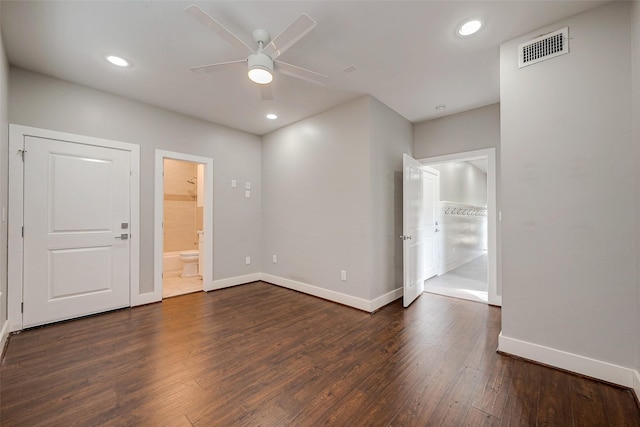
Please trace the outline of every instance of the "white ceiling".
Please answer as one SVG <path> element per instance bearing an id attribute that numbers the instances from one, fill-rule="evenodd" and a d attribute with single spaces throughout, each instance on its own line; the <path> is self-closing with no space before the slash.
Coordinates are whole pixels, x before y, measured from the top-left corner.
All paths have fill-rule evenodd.
<path id="1" fill-rule="evenodd" d="M 493 103 L 499 102 L 499 45 L 505 41 L 598 5 L 604 1 L 253 1 L 199 1 L 195 3 L 253 47 L 251 32 L 262 27 L 275 36 L 301 13 L 306 12 L 318 23 L 317 27 L 280 57 L 284 61 L 328 75 L 331 83 L 325 87 L 277 74 L 273 83 L 274 101 L 262 101 L 257 86 L 248 80 L 244 71 L 232 69 L 205 75 L 193 73 L 188 67 L 245 58 L 245 52 L 238 51 L 182 10 L 193 2 L 157 1 L 5 1 L 1 1 L 2 33 L 10 64 L 260 135 L 320 112 L 365 94 L 372 95 L 414 123 Z M 457 26 L 469 18 L 480 18 L 484 23 L 483 29 L 474 36 L 462 39 L 455 34 Z M 117 54 L 133 62 L 132 68 L 118 69 L 103 60 L 106 54 Z M 268 112 L 277 112 L 279 119 L 271 122 L 263 116 Z M 344 69 L 352 64 L 358 68 L 347 74 Z M 444 112 L 436 112 L 437 105 L 447 105 Z"/>

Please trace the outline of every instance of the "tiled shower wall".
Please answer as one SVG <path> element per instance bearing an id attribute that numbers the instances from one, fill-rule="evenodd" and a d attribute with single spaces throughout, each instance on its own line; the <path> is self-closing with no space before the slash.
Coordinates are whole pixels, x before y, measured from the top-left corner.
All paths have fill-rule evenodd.
<path id="1" fill-rule="evenodd" d="M 169 159 L 164 159 L 164 252 L 171 252 L 197 249 L 198 238 L 197 231 L 202 229 L 202 208 L 196 207 L 196 188 L 197 164 L 193 163 Z M 194 181 L 193 185 L 187 181 Z"/>

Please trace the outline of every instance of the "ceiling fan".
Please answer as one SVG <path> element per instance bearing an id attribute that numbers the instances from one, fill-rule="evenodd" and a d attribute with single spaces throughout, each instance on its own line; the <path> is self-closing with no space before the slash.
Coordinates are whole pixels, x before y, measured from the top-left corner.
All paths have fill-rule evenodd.
<path id="1" fill-rule="evenodd" d="M 213 72 L 221 67 L 241 65 L 247 64 L 249 79 L 259 84 L 263 100 L 273 99 L 270 85 L 274 72 L 280 73 L 324 86 L 328 83 L 328 77 L 322 74 L 278 60 L 277 58 L 314 28 L 317 24 L 314 20 L 304 13 L 299 16 L 285 29 L 272 40 L 267 30 L 257 29 L 252 33 L 253 39 L 257 44 L 257 49 L 252 48 L 196 5 L 193 4 L 183 9 L 201 23 L 209 28 L 217 35 L 233 46 L 248 53 L 246 59 L 193 67 L 190 69 L 197 73 L 208 73 Z"/>

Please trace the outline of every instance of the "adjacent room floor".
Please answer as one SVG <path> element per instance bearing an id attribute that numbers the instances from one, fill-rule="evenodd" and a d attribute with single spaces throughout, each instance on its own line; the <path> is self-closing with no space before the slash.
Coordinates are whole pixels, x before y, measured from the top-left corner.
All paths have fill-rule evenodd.
<path id="1" fill-rule="evenodd" d="M 171 277 L 163 278 L 163 298 L 167 298 L 190 293 L 201 291 L 203 290 L 203 286 L 202 277 L 198 276 L 185 278 L 178 276 Z"/>
<path id="2" fill-rule="evenodd" d="M 485 303 L 489 302 L 488 301 L 487 256 L 486 251 L 484 254 L 459 267 L 440 276 L 433 277 L 425 282 L 425 292 L 433 293 Z"/>

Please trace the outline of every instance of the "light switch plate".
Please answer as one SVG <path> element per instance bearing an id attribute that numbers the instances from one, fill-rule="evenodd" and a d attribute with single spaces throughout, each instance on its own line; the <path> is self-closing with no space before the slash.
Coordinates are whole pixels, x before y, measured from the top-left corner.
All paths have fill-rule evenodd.
<path id="1" fill-rule="evenodd" d="M 245 190 L 245 198 L 250 198 L 251 194 L 250 190 Z"/>

